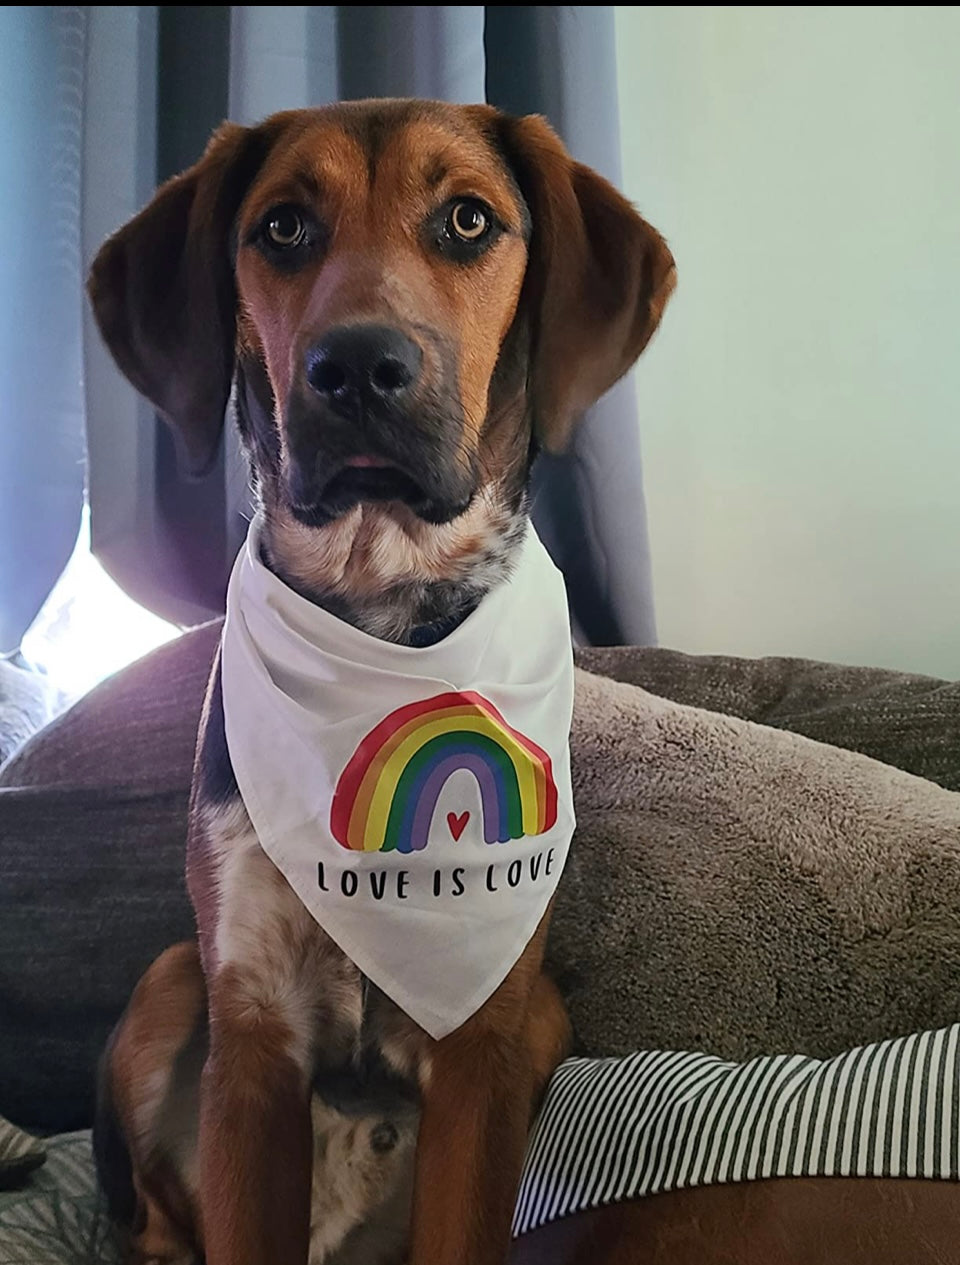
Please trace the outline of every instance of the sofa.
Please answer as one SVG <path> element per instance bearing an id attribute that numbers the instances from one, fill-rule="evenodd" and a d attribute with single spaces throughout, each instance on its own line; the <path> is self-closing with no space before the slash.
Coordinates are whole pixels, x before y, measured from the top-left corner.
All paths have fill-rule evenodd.
<path id="1" fill-rule="evenodd" d="M 572 751 L 579 828 L 555 913 L 548 959 L 572 1011 L 579 1057 L 626 1056 L 638 1049 L 701 1051 L 733 1062 L 790 1051 L 825 1060 L 861 1044 L 952 1025 L 960 1019 L 960 684 L 917 675 L 783 658 L 748 660 L 643 647 L 580 651 Z M 164 946 L 193 933 L 182 875 L 187 799 L 198 714 L 220 627 L 214 622 L 191 631 L 110 679 L 18 748 L 0 771 L 0 1115 L 40 1139 L 47 1161 L 18 1174 L 15 1189 L 0 1192 L 0 1261 L 110 1260 L 110 1237 L 93 1188 L 88 1137 L 97 1057 L 139 974 Z M 879 1172 L 859 1177 L 804 1175 L 659 1193 L 629 1207 L 631 1232 L 650 1237 L 652 1261 L 736 1265 L 841 1261 L 960 1261 L 960 1198 L 956 1182 L 890 1178 Z M 589 1210 L 520 1238 L 518 1261 L 590 1261 L 614 1223 Z M 826 1255 L 846 1234 L 861 1255 Z"/>

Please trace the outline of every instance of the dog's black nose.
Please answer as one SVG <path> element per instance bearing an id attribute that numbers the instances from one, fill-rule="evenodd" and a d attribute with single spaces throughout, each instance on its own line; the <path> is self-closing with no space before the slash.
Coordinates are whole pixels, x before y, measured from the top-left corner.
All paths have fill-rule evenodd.
<path id="1" fill-rule="evenodd" d="M 389 402 L 395 400 L 417 381 L 423 356 L 419 346 L 399 330 L 387 326 L 354 325 L 337 327 L 308 350 L 306 357 L 306 377 L 311 389 L 327 401 L 352 410 L 362 403 Z"/>

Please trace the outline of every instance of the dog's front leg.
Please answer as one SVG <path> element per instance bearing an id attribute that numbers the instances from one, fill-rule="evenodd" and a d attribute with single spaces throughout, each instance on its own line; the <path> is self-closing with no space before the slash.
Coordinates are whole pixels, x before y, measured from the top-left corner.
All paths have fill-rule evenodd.
<path id="1" fill-rule="evenodd" d="M 201 1081 L 198 1150 L 199 1218 L 206 1265 L 308 1265 L 313 1142 L 310 1109 L 314 991 L 304 976 L 312 920 L 262 849 L 240 798 L 227 751 L 218 660 L 213 670 L 201 724 L 187 851 L 188 887 L 197 918 L 200 951 L 208 998 L 209 1050 Z"/>
<path id="2" fill-rule="evenodd" d="M 546 919 L 511 974 L 480 1011 L 432 1050 L 423 1095 L 417 1149 L 410 1265 L 504 1265 L 509 1251 L 512 1216 L 522 1170 L 532 1105 L 537 1101 L 550 1074 L 565 1053 L 570 1031 L 566 1015 L 556 989 L 539 975 L 546 929 Z"/>
<path id="3" fill-rule="evenodd" d="M 429 1088 L 424 1095 L 418 1138 L 410 1265 L 503 1265 L 508 1253 L 512 1212 L 522 1169 L 533 1075 L 519 1048 L 506 1046 L 489 1034 L 469 1032 L 469 1024 L 439 1044 L 432 1060 Z"/>
<path id="4" fill-rule="evenodd" d="M 199 1147 L 201 1217 L 206 1265 L 306 1265 L 308 1259 L 312 1165 L 312 1136 L 307 1079 L 294 1053 L 293 1034 L 280 1015 L 248 994 L 230 967 L 220 972 L 210 988 L 210 1050 L 202 1078 Z"/>

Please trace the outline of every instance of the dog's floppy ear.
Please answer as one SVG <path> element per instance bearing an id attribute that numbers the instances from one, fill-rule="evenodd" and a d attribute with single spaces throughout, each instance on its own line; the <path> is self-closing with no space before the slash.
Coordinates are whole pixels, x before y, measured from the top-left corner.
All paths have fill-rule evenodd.
<path id="1" fill-rule="evenodd" d="M 530 255 L 523 302 L 527 303 L 532 336 L 531 395 L 535 433 L 546 450 L 563 450 L 580 415 L 630 368 L 656 329 L 676 281 L 675 262 L 663 238 L 612 185 L 589 168 L 573 160 L 549 124 L 539 116 L 517 118 L 501 115 L 498 121 L 499 139 L 532 216 Z"/>
<path id="2" fill-rule="evenodd" d="M 153 403 L 177 433 L 189 473 L 199 475 L 209 468 L 217 452 L 234 369 L 236 299 L 231 240 L 233 222 L 246 191 L 270 148 L 270 132 L 226 123 L 215 133 L 202 158 L 193 167 L 164 184 L 147 207 L 105 242 L 93 263 L 88 288 L 99 329 L 121 372 Z"/>

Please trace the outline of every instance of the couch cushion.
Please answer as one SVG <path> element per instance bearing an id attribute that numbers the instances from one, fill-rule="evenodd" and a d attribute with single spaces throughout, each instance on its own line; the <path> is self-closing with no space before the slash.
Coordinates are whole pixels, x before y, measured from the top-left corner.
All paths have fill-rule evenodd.
<path id="1" fill-rule="evenodd" d="M 206 685 L 220 633 L 221 620 L 200 626 L 164 645 L 97 686 L 49 726 L 37 734 L 0 769 L 0 787 L 63 787 L 74 789 L 145 791 L 150 794 L 184 790 L 190 781 L 197 728 Z"/>
<path id="2" fill-rule="evenodd" d="M 193 934 L 193 919 L 184 887 L 183 862 L 187 798 L 185 789 L 151 792 L 110 787 L 73 790 L 62 787 L 0 790 L 0 1111 L 19 1123 L 45 1130 L 69 1129 L 90 1123 L 96 1066 L 107 1037 L 140 973 L 172 941 Z"/>

